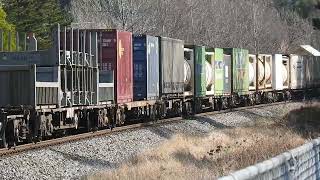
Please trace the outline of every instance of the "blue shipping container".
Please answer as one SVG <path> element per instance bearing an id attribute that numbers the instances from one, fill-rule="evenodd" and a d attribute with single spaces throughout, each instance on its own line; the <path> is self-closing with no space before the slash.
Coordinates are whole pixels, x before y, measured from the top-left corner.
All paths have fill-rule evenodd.
<path id="1" fill-rule="evenodd" d="M 156 37 L 145 35 L 133 35 L 133 72 L 134 76 L 133 87 L 133 95 L 135 101 L 140 100 L 149 100 L 158 99 L 159 95 L 159 44 L 158 37 Z"/>

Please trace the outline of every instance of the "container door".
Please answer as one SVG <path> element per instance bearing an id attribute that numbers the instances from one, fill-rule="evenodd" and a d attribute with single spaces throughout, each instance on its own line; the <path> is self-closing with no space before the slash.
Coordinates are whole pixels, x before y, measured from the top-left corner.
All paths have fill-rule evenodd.
<path id="1" fill-rule="evenodd" d="M 133 101 L 133 72 L 132 49 L 132 34 L 129 32 L 122 32 L 118 31 L 117 53 L 117 80 L 118 78 L 117 87 L 117 97 L 118 103 L 124 103 Z"/>
<path id="2" fill-rule="evenodd" d="M 233 63 L 233 91 L 234 93 L 238 93 L 240 95 L 248 94 L 249 88 L 249 74 L 248 69 L 249 61 L 248 50 L 240 49 L 235 48 L 234 50 L 233 48 L 233 55 L 232 59 Z"/>
<path id="3" fill-rule="evenodd" d="M 201 97 L 205 96 L 206 92 L 206 72 L 205 61 L 206 63 L 205 47 L 201 46 L 197 46 L 196 48 L 195 46 L 195 93 L 196 97 Z"/>
<path id="4" fill-rule="evenodd" d="M 215 48 L 214 61 L 214 74 L 215 72 L 214 81 L 215 86 L 214 84 L 215 91 L 214 91 L 216 95 L 220 95 L 224 94 L 224 58 L 223 49 L 217 48 Z"/>
<path id="5" fill-rule="evenodd" d="M 113 87 L 110 88 L 106 87 L 100 87 L 99 90 L 100 90 L 99 97 L 101 101 L 117 100 L 116 99 L 117 94 L 116 88 L 117 90 L 117 70 L 116 66 L 117 56 L 117 40 L 116 31 L 114 30 L 108 30 L 110 31 L 101 32 L 102 36 L 100 42 L 101 40 L 99 51 L 100 49 L 99 55 L 101 56 L 100 58 L 99 67 L 100 71 L 99 76 L 100 74 L 99 81 L 99 86 L 106 83 L 114 83 Z M 111 94 L 110 95 L 110 90 L 114 90 L 115 91 Z"/>
<path id="6" fill-rule="evenodd" d="M 172 65 L 173 57 L 173 44 L 171 40 L 169 38 L 161 37 L 161 58 L 160 62 L 161 66 L 161 93 L 166 94 L 168 94 L 173 93 L 172 82 L 172 77 L 173 69 Z"/>
<path id="7" fill-rule="evenodd" d="M 160 60 L 161 66 L 161 90 L 163 94 L 172 94 L 183 93 L 184 89 L 184 65 L 183 67 L 184 59 L 184 50 L 183 41 L 164 37 L 161 37 L 161 62 Z"/>
<path id="8" fill-rule="evenodd" d="M 305 82 L 305 78 L 304 74 L 305 70 L 304 58 L 306 57 L 294 55 L 292 56 L 291 57 L 290 70 L 291 88 L 294 89 L 300 89 L 304 87 Z"/>
<path id="9" fill-rule="evenodd" d="M 101 55 L 100 69 L 102 71 L 116 71 L 115 66 L 116 68 L 117 52 L 117 42 L 116 31 L 114 30 L 107 32 L 102 32 L 101 49 L 100 55 Z"/>
<path id="10" fill-rule="evenodd" d="M 153 99 L 158 99 L 159 95 L 159 41 L 158 37 L 147 36 L 147 81 L 144 82 L 147 82 L 147 98 L 148 100 Z"/>
<path id="11" fill-rule="evenodd" d="M 142 100 L 147 98 L 147 59 L 146 40 L 146 36 L 142 35 L 138 35 L 140 36 L 134 36 L 133 43 L 133 80 L 134 78 L 133 87 L 134 100 Z"/>
<path id="12" fill-rule="evenodd" d="M 184 65 L 183 67 L 184 61 L 184 46 L 183 41 L 179 40 L 173 39 L 173 43 L 172 47 L 173 47 L 172 71 L 173 71 L 172 75 L 173 89 L 173 93 L 183 93 L 184 91 Z"/>

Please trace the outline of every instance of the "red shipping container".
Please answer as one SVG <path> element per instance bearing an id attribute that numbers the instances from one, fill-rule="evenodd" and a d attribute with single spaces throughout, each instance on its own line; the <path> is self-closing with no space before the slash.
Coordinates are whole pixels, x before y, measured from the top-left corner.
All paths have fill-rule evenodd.
<path id="1" fill-rule="evenodd" d="M 115 88 L 115 93 L 114 91 L 116 103 L 125 103 L 133 101 L 133 75 L 132 40 L 132 33 L 115 30 L 105 30 L 100 33 L 102 33 L 100 41 L 101 45 L 101 48 L 99 48 L 101 57 L 100 68 L 101 71 L 113 71 L 115 79 L 114 78 Z"/>

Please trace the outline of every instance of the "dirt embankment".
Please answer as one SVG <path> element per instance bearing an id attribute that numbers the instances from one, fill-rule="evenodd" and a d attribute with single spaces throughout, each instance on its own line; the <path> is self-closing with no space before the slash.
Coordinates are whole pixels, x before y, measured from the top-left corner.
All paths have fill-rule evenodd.
<path id="1" fill-rule="evenodd" d="M 220 176 L 225 175 L 235 170 L 240 169 L 275 156 L 283 152 L 301 145 L 311 138 L 315 138 L 320 136 L 320 105 L 314 105 L 292 111 L 281 120 L 277 120 L 272 123 L 261 123 L 257 124 L 253 127 L 244 127 L 223 129 L 212 133 L 205 137 L 194 137 L 177 135 L 167 141 L 157 148 L 148 151 L 133 158 L 127 163 L 121 166 L 117 169 L 98 173 L 92 176 L 86 177 L 86 179 L 182 179 L 214 179 Z"/>

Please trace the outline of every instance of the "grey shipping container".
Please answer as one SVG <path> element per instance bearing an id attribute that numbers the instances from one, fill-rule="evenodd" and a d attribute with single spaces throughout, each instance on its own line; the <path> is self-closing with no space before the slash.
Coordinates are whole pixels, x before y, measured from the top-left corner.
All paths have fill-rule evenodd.
<path id="1" fill-rule="evenodd" d="M 146 100 L 158 99 L 159 95 L 159 41 L 158 37 L 156 37 L 145 35 L 134 35 L 133 38 L 133 80 L 134 78 L 133 85 L 133 92 L 134 100 L 141 100 L 148 99 Z"/>
<path id="2" fill-rule="evenodd" d="M 59 72 L 60 71 L 59 67 L 46 67 L 44 68 L 33 65 L 18 65 L 14 66 L 0 66 L 0 80 L 1 84 L 0 89 L 0 107 L 17 106 L 24 105 L 31 106 L 35 108 L 39 108 L 44 105 L 53 105 L 58 106 L 62 99 L 60 91 Z"/>
<path id="3" fill-rule="evenodd" d="M 181 40 L 164 37 L 160 37 L 160 75 L 160 87 L 161 85 L 160 90 L 162 95 L 169 94 L 180 94 L 184 92 L 184 65 L 183 67 L 184 61 L 184 41 Z"/>
<path id="4" fill-rule="evenodd" d="M 320 57 L 312 56 L 304 56 L 305 61 L 304 61 L 306 69 L 306 87 L 309 88 L 315 88 L 320 87 Z"/>

